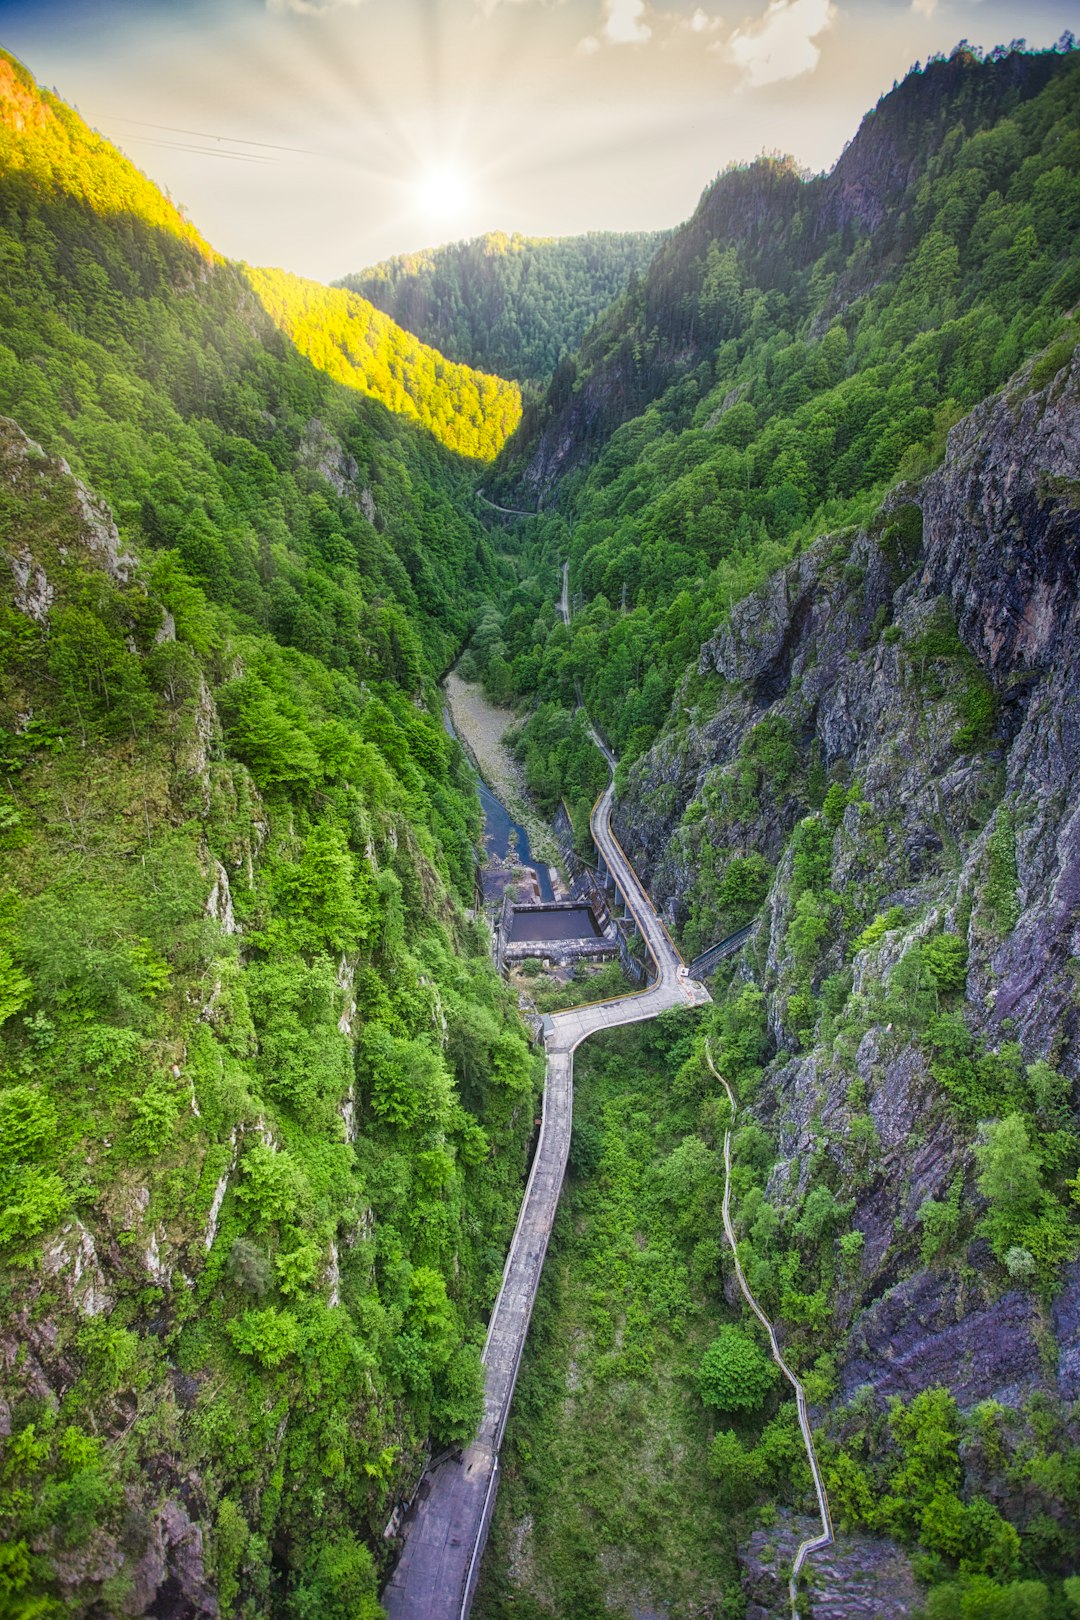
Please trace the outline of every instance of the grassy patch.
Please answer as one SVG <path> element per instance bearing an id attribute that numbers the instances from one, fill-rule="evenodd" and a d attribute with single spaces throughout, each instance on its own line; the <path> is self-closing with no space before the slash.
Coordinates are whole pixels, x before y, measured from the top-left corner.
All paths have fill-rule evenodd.
<path id="1" fill-rule="evenodd" d="M 628 1617 L 633 1609 L 663 1608 L 674 1620 L 698 1612 L 726 1613 L 731 1598 L 741 1605 L 734 1559 L 734 1533 L 709 1468 L 713 1421 L 697 1394 L 696 1376 L 703 1354 L 729 1316 L 717 1282 L 719 1249 L 701 1234 L 712 1229 L 701 1217 L 720 1191 L 718 1158 L 693 1131 L 697 1108 L 679 1094 L 678 1071 L 688 1052 L 692 1023 L 683 1017 L 593 1040 L 577 1056 L 573 1160 L 538 1300 L 508 1432 L 498 1505 L 475 1614 L 483 1620 L 504 1616 Z"/>

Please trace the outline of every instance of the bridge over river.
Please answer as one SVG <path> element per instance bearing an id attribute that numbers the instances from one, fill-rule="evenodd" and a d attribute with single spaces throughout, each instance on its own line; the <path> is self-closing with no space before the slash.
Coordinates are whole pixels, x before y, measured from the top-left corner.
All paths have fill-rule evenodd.
<path id="1" fill-rule="evenodd" d="M 476 1437 L 464 1452 L 444 1459 L 427 1473 L 406 1519 L 403 1551 L 382 1598 L 391 1620 L 462 1620 L 469 1613 L 497 1489 L 499 1452 L 567 1162 L 572 1124 L 573 1053 L 579 1044 L 596 1031 L 649 1020 L 670 1009 L 701 1006 L 711 999 L 704 985 L 690 978 L 676 949 L 611 828 L 614 778 L 593 808 L 591 827 L 596 847 L 643 937 L 656 974 L 646 991 L 547 1016 L 544 1023 L 547 1064 L 540 1136 L 483 1352 L 485 1373 L 484 1412 Z M 594 733 L 594 739 L 613 769 L 614 757 Z"/>

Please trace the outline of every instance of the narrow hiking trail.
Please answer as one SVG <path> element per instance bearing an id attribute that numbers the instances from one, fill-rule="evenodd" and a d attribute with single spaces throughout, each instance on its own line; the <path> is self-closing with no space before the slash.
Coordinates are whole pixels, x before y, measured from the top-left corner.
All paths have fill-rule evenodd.
<path id="1" fill-rule="evenodd" d="M 789 1581 L 789 1594 L 793 1620 L 797 1620 L 797 1592 L 799 1575 L 808 1556 L 833 1544 L 834 1537 L 827 1494 L 815 1451 L 804 1389 L 801 1382 L 791 1369 L 780 1351 L 773 1324 L 765 1314 L 746 1282 L 738 1254 L 736 1239 L 730 1213 L 731 1171 L 731 1131 L 737 1111 L 734 1095 L 728 1082 L 716 1067 L 712 1056 L 710 1039 L 706 1037 L 705 1050 L 709 1070 L 723 1086 L 731 1108 L 731 1116 L 724 1135 L 724 1159 L 725 1177 L 722 1213 L 725 1234 L 732 1253 L 736 1278 L 741 1294 L 767 1333 L 773 1359 L 794 1390 L 801 1433 L 815 1488 L 822 1528 L 821 1534 L 803 1541 L 797 1549 Z"/>
<path id="2" fill-rule="evenodd" d="M 402 1554 L 381 1599 L 391 1620 L 462 1620 L 469 1613 L 496 1493 L 501 1443 L 568 1159 L 572 1122 L 573 1054 L 579 1043 L 600 1030 L 649 1020 L 672 1008 L 704 1006 L 712 999 L 704 986 L 692 979 L 613 832 L 614 755 L 593 732 L 613 774 L 592 812 L 591 828 L 599 855 L 639 928 L 657 973 L 645 991 L 549 1015 L 543 1020 L 547 1061 L 540 1135 L 483 1352 L 485 1379 L 483 1416 L 474 1440 L 463 1452 L 443 1459 L 425 1475 L 406 1520 Z"/>

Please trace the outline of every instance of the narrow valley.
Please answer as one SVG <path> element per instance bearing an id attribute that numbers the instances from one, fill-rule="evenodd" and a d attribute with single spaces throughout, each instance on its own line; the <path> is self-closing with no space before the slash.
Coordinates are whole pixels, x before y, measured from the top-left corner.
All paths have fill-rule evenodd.
<path id="1" fill-rule="evenodd" d="M 162 161 L 215 166 L 237 223 L 283 256 L 268 269 L 220 253 L 170 195 L 15 56 L 0 50 L 0 1548 L 0 1620 L 1042 1620 L 1080 1617 L 1080 58 L 1076 42 L 937 48 L 904 74 L 884 40 L 952 28 L 950 7 L 893 7 L 855 40 L 852 6 L 825 5 L 788 78 L 817 117 L 860 50 L 892 84 L 818 173 L 779 155 L 701 160 L 710 180 L 684 224 L 539 237 L 506 229 L 420 251 L 359 252 L 422 118 L 380 112 L 375 76 L 401 66 L 464 131 L 460 80 L 435 68 L 467 35 L 485 110 L 500 86 L 499 161 L 522 191 L 582 135 L 569 110 L 532 128 L 522 75 L 573 85 L 669 82 L 687 110 L 693 51 L 750 121 L 786 83 L 772 41 L 814 9 L 778 0 L 751 18 L 646 5 L 446 5 L 446 27 L 390 3 L 197 7 L 126 20 L 162 95 L 189 95 L 163 29 L 206 29 L 225 63 L 243 38 L 245 99 L 200 58 L 207 102 L 130 117 Z M 298 273 L 325 174 L 337 175 L 335 284 Z M 763 1318 L 802 1390 L 833 1535 L 788 1587 L 797 1550 L 823 1523 L 793 1389 L 773 1357 Z M 628 197 L 645 193 L 655 152 L 620 139 L 603 148 Z M 89 63 L 120 26 L 108 7 L 95 31 L 57 0 Z M 371 138 L 317 132 L 357 102 Z M 311 183 L 310 212 L 276 218 L 299 173 Z M 424 195 L 454 194 L 451 142 Z"/>

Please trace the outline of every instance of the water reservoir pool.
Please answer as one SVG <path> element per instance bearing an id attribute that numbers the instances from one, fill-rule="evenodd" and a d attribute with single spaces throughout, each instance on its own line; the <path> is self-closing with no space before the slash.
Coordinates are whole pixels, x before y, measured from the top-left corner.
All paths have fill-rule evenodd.
<path id="1" fill-rule="evenodd" d="M 511 918 L 509 943 L 548 942 L 600 937 L 600 930 L 593 912 L 587 905 L 546 909 L 527 910 L 514 909 Z"/>

